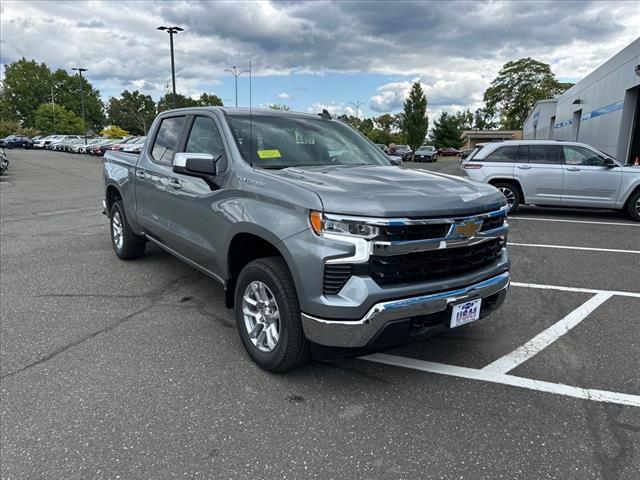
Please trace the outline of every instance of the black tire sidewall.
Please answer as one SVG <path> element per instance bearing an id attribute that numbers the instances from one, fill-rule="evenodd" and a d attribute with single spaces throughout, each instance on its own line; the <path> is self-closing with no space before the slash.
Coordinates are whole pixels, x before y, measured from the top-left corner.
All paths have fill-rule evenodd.
<path id="1" fill-rule="evenodd" d="M 132 231 L 128 223 L 127 218 L 124 212 L 124 208 L 121 200 L 117 200 L 112 206 L 110 214 L 110 236 L 112 245 L 115 253 L 121 259 L 126 260 L 138 258 L 144 253 L 145 245 L 144 238 L 138 236 Z M 122 232 L 123 244 L 121 249 L 118 249 L 115 243 L 113 235 L 113 219 L 116 211 L 119 215 L 122 226 Z"/>
<path id="2" fill-rule="evenodd" d="M 632 194 L 629 200 L 627 212 L 630 217 L 631 218 L 636 221 L 640 221 L 640 216 L 637 211 L 636 213 L 635 207 L 636 203 L 640 197 L 640 191 L 637 192 L 633 194 Z"/>
<path id="3" fill-rule="evenodd" d="M 516 211 L 520 205 L 522 200 L 520 193 L 517 187 L 510 183 L 498 183 L 494 185 L 497 189 L 502 188 L 507 188 L 513 192 L 514 198 L 514 202 L 513 206 L 509 209 L 509 213 L 512 213 Z"/>
<path id="4" fill-rule="evenodd" d="M 291 301 L 287 301 L 287 295 L 284 289 L 293 288 L 293 284 L 288 273 L 289 285 L 283 285 L 280 279 L 273 275 L 272 266 L 257 260 L 248 264 L 239 275 L 235 296 L 235 314 L 237 327 L 242 343 L 253 360 L 262 368 L 269 371 L 279 371 L 294 335 L 299 335 L 301 331 L 299 306 L 297 304 L 297 297 L 294 306 Z M 271 291 L 276 301 L 280 316 L 279 327 L 279 339 L 275 349 L 270 352 L 263 352 L 253 345 L 245 326 L 242 310 L 243 295 L 248 285 L 256 280 L 264 283 Z"/>

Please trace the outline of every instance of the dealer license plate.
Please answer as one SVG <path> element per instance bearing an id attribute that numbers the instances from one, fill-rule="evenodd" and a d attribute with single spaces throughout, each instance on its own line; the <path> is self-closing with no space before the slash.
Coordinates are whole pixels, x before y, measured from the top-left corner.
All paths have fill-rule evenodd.
<path id="1" fill-rule="evenodd" d="M 450 327 L 453 328 L 478 320 L 480 316 L 481 303 L 482 299 L 478 298 L 464 303 L 458 304 L 453 306 Z"/>

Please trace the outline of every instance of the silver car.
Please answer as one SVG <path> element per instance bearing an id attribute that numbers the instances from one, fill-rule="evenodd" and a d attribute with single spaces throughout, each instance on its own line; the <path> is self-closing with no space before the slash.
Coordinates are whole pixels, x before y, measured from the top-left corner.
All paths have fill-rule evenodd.
<path id="1" fill-rule="evenodd" d="M 521 204 L 614 209 L 626 210 L 633 219 L 640 221 L 640 166 L 625 166 L 616 160 L 586 144 L 573 142 L 524 140 L 478 144 L 475 150 L 461 165 L 471 179 L 496 186 L 506 197 L 511 211 L 515 211 Z"/>

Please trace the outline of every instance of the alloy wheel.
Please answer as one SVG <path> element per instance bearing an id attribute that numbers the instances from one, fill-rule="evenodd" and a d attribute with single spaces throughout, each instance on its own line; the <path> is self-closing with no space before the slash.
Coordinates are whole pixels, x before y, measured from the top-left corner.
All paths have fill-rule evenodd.
<path id="1" fill-rule="evenodd" d="M 242 310 L 245 327 L 254 346 L 262 352 L 267 353 L 272 352 L 278 344 L 280 331 L 280 317 L 277 303 L 273 294 L 266 284 L 260 281 L 253 281 L 247 287 L 243 295 L 243 301 Z"/>
<path id="2" fill-rule="evenodd" d="M 123 235 L 123 228 L 120 213 L 117 211 L 113 213 L 112 224 L 112 235 L 114 243 L 118 251 L 122 249 L 124 240 Z"/>
<path id="3" fill-rule="evenodd" d="M 515 195 L 513 191 L 510 188 L 506 187 L 500 187 L 499 190 L 505 197 L 507 202 L 508 207 L 510 210 L 513 206 L 515 202 Z"/>

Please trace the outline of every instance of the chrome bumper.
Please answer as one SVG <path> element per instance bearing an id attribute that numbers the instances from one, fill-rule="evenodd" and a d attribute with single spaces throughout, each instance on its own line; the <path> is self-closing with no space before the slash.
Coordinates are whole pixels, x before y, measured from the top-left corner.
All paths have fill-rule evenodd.
<path id="1" fill-rule="evenodd" d="M 507 288 L 511 278 L 507 271 L 501 274 L 473 285 L 453 290 L 404 299 L 378 303 L 371 308 L 362 319 L 349 321 L 321 319 L 302 313 L 301 318 L 305 335 L 307 339 L 315 343 L 326 346 L 352 348 L 365 347 L 378 333 L 387 324 L 394 321 L 443 311 L 451 304 L 474 298 L 487 298 Z"/>

